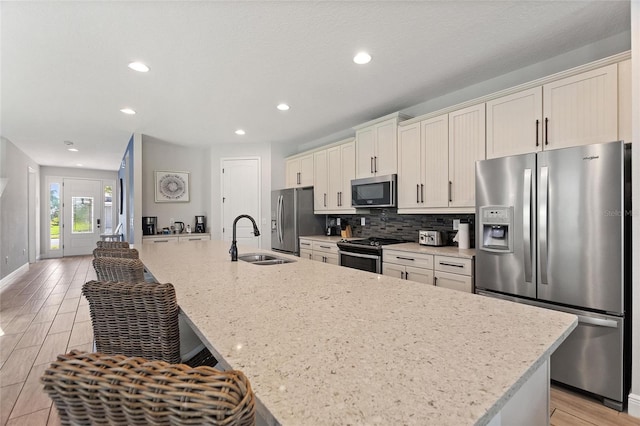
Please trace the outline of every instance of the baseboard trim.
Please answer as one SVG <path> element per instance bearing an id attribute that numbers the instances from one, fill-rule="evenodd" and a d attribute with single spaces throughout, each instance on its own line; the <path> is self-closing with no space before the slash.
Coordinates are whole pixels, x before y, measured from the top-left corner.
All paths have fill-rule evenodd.
<path id="1" fill-rule="evenodd" d="M 640 418 L 640 395 L 638 395 L 630 393 L 628 399 L 628 411 L 629 415 L 638 418 Z"/>
<path id="2" fill-rule="evenodd" d="M 2 279 L 0 281 L 0 288 L 5 287 L 3 286 L 7 284 L 15 278 L 29 270 L 29 263 L 26 263 Z"/>

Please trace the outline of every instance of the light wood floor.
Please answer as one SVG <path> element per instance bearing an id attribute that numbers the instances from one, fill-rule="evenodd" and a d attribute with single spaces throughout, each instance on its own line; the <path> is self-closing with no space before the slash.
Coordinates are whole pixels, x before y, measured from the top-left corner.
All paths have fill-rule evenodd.
<path id="1" fill-rule="evenodd" d="M 90 351 L 92 347 L 92 330 L 87 301 L 81 294 L 81 287 L 87 281 L 95 278 L 90 256 L 82 256 L 39 261 L 31 265 L 28 272 L 3 285 L 0 291 L 0 425 L 21 425 L 36 426 L 61 424 L 50 400 L 41 389 L 39 379 L 44 370 L 57 355 L 75 349 Z M 598 402 L 557 387 L 551 387 L 551 424 L 555 426 L 570 425 L 640 425 L 640 420 L 608 408 Z"/>

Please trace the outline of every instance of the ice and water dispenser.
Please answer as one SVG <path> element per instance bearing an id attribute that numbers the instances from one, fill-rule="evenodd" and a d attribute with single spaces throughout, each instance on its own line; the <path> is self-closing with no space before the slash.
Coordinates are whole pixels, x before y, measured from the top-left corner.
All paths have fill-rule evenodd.
<path id="1" fill-rule="evenodd" d="M 481 233 L 481 242 L 480 249 L 487 251 L 501 253 L 509 253 L 513 251 L 513 206 L 484 206 L 480 208 L 479 228 Z"/>

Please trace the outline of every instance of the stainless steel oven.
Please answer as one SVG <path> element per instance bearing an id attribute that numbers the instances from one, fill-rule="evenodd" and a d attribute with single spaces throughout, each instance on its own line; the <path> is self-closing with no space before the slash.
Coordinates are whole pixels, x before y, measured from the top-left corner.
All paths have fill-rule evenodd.
<path id="1" fill-rule="evenodd" d="M 371 238 L 337 242 L 339 249 L 339 264 L 343 266 L 366 271 L 381 274 L 383 270 L 382 259 L 382 246 L 389 244 L 393 244 L 405 242 L 404 240 L 385 238 L 379 238 L 369 237 Z"/>

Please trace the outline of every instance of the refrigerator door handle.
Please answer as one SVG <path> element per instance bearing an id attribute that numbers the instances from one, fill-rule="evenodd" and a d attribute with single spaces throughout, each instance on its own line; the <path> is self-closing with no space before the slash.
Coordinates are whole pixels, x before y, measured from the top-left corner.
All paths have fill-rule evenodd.
<path id="1" fill-rule="evenodd" d="M 548 186 L 549 180 L 548 171 L 548 167 L 544 166 L 540 168 L 540 188 L 539 211 L 539 238 L 540 260 L 540 280 L 541 284 L 548 284 L 548 275 L 547 271 L 548 267 L 548 214 L 549 210 L 548 201 Z"/>
<path id="2" fill-rule="evenodd" d="M 580 323 L 598 326 L 612 328 L 618 328 L 618 322 L 613 320 L 594 318 L 581 315 L 578 315 L 578 322 Z"/>
<path id="3" fill-rule="evenodd" d="M 532 280 L 532 260 L 531 237 L 531 217 L 532 173 L 532 169 L 525 169 L 524 174 L 523 210 L 523 238 L 525 281 L 529 284 Z"/>
<path id="4" fill-rule="evenodd" d="M 281 195 L 279 196 L 278 205 L 278 238 L 281 244 L 283 241 L 282 229 L 283 225 L 282 223 L 283 219 L 283 196 Z"/>

